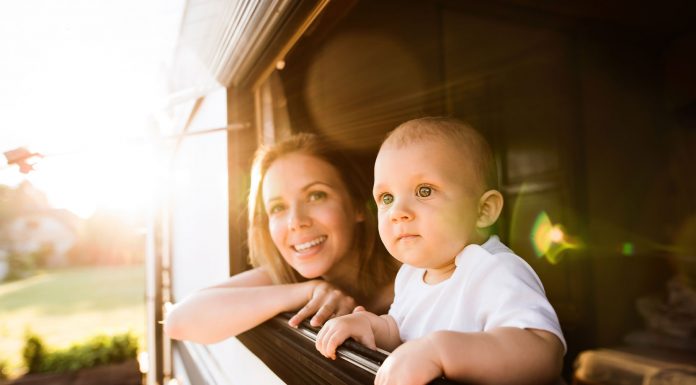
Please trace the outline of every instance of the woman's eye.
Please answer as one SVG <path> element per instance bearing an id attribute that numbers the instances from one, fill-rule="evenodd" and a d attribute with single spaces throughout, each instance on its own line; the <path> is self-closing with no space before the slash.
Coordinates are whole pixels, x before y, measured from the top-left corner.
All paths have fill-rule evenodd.
<path id="1" fill-rule="evenodd" d="M 309 194 L 309 196 L 308 200 L 311 201 L 315 201 L 323 199 L 327 196 L 326 192 L 320 191 L 314 191 Z"/>
<path id="2" fill-rule="evenodd" d="M 279 212 L 283 210 L 284 208 L 285 207 L 281 204 L 275 204 L 271 206 L 270 205 L 269 211 L 268 209 L 269 214 L 274 214 Z"/>
<path id="3" fill-rule="evenodd" d="M 380 203 L 385 205 L 389 205 L 394 202 L 394 198 L 392 194 L 385 193 L 380 196 Z"/>
<path id="4" fill-rule="evenodd" d="M 432 193 L 432 188 L 428 186 L 420 186 L 417 188 L 416 195 L 419 197 L 426 198 L 424 197 L 429 197 Z"/>

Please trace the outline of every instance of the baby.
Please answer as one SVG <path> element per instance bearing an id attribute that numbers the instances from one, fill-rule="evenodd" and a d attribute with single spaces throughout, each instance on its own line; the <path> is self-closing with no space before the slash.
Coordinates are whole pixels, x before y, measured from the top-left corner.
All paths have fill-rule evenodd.
<path id="1" fill-rule="evenodd" d="M 318 334 L 316 347 L 323 355 L 335 359 L 335 349 L 350 337 L 371 348 L 381 347 L 392 352 L 377 373 L 376 383 L 422 384 L 443 376 L 453 380 L 477 383 L 541 384 L 554 382 L 560 374 L 565 344 L 556 314 L 546 298 L 542 284 L 531 267 L 489 232 L 502 210 L 503 198 L 497 187 L 496 165 L 490 147 L 482 136 L 469 126 L 455 119 L 433 117 L 408 121 L 392 131 L 382 145 L 376 160 L 373 194 L 378 207 L 380 237 L 391 254 L 403 264 L 396 277 L 394 301 L 387 315 L 378 316 L 359 307 L 351 314 L 329 320 Z"/>

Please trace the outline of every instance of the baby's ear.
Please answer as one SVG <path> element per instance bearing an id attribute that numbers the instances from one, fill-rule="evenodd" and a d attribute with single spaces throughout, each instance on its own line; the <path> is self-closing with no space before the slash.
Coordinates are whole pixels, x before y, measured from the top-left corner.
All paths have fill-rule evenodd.
<path id="1" fill-rule="evenodd" d="M 501 193 L 496 190 L 488 190 L 483 194 L 479 200 L 478 211 L 478 218 L 476 224 L 477 228 L 485 228 L 493 225 L 497 220 L 502 210 L 503 204 L 503 198 Z"/>

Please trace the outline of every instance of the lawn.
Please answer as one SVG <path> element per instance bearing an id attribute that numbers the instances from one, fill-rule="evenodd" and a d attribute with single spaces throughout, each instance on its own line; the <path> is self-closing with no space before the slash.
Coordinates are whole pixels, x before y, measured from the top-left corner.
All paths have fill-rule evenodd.
<path id="1" fill-rule="evenodd" d="M 145 320 L 145 275 L 143 266 L 108 266 L 64 269 L 48 271 L 26 279 L 7 283 L 0 283 L 0 361 L 8 361 L 11 373 L 15 375 L 21 372 L 21 353 L 25 331 L 29 329 L 43 338 L 49 347 L 61 348 L 99 334 L 116 334 L 130 330 L 139 337 L 142 351 L 144 338 Z"/>

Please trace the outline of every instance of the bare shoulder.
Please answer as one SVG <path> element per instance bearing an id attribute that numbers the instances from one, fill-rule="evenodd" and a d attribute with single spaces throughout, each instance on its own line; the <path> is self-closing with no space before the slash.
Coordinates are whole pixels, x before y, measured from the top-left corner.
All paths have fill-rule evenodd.
<path id="1" fill-rule="evenodd" d="M 270 276 L 264 267 L 258 267 L 243 272 L 230 277 L 223 281 L 208 288 L 242 287 L 261 286 L 272 285 L 273 283 Z"/>

